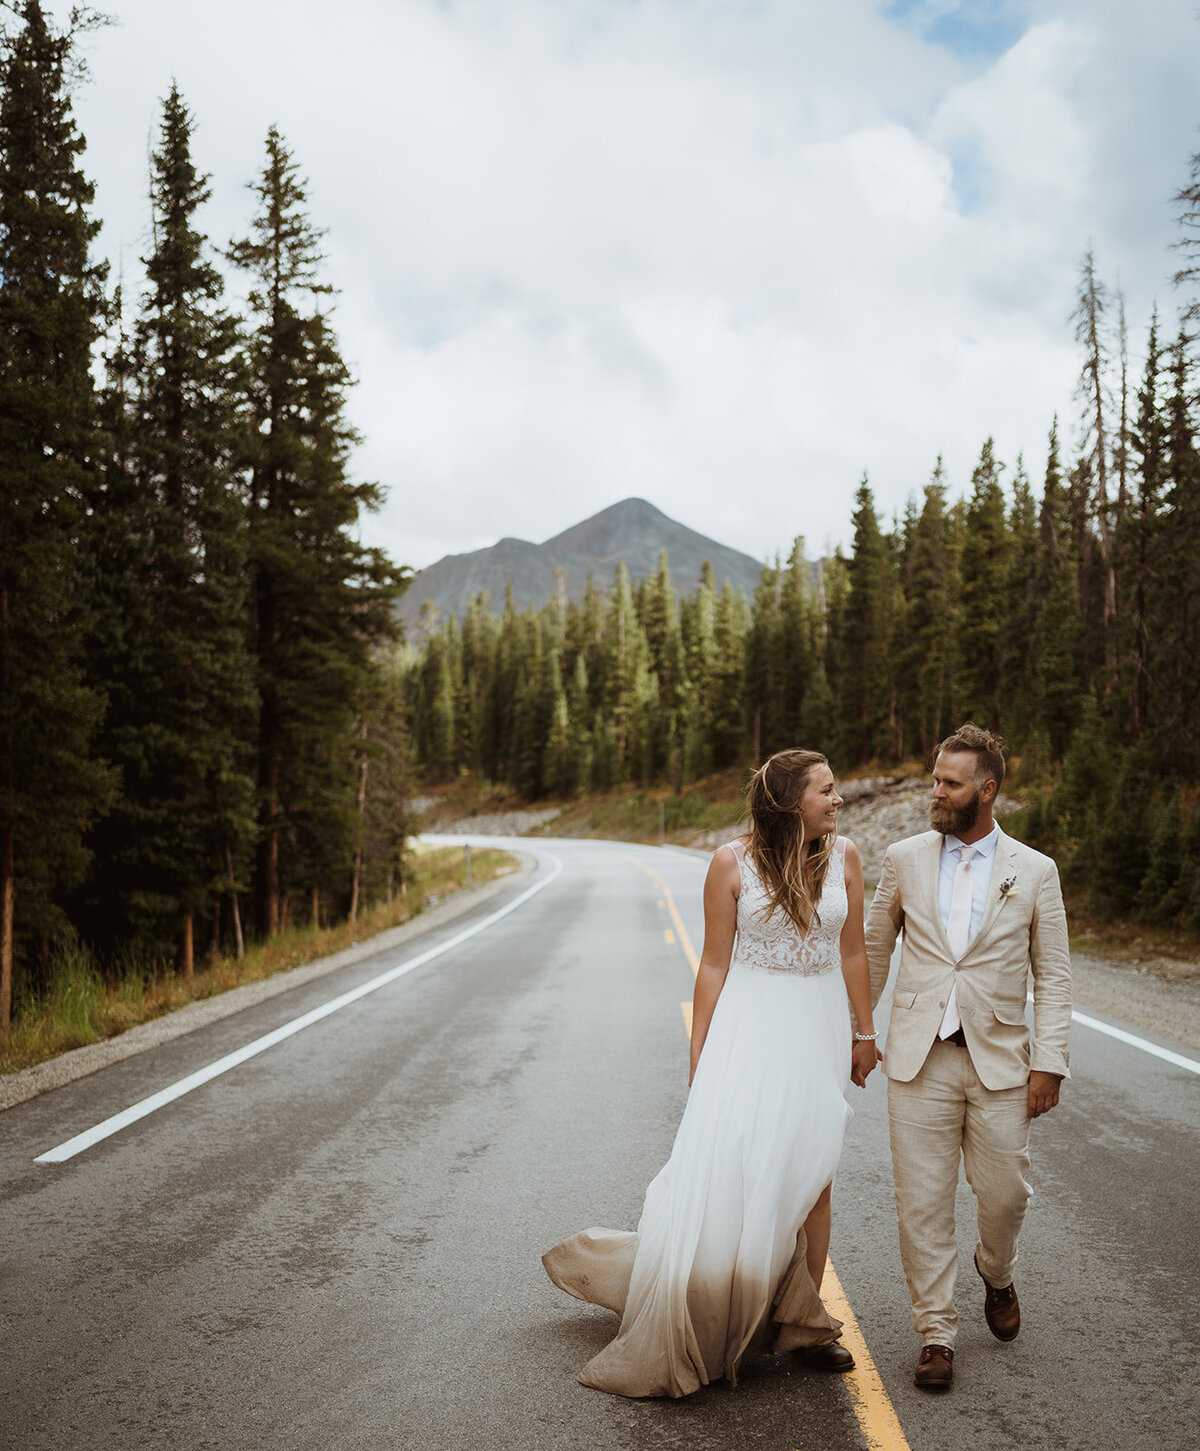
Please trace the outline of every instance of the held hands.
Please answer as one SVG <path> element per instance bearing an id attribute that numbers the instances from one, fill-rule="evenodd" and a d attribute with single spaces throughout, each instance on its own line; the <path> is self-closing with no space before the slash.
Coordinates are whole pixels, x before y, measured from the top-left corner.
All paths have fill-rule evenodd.
<path id="1" fill-rule="evenodd" d="M 1035 1118 L 1055 1107 L 1059 1101 L 1060 1075 L 1042 1071 L 1030 1071 L 1028 1086 L 1027 1113 L 1029 1118 Z"/>
<path id="2" fill-rule="evenodd" d="M 865 1088 L 867 1078 L 882 1058 L 875 1041 L 856 1041 L 853 1046 L 851 1080 L 858 1087 Z"/>

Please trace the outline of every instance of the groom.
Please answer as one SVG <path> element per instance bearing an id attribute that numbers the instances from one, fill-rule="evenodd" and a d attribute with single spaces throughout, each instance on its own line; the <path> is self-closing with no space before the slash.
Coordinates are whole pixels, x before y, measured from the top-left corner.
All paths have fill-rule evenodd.
<path id="1" fill-rule="evenodd" d="M 1061 1080 L 1068 1075 L 1067 1045 L 1071 1006 L 1068 933 L 1057 871 L 1051 859 L 1006 836 L 993 821 L 993 806 L 1005 772 L 1000 740 L 969 722 L 941 743 L 934 765 L 930 831 L 890 846 L 866 926 L 873 1001 L 884 988 L 897 935 L 903 931 L 902 957 L 893 993 L 885 1062 L 901 1254 L 922 1347 L 914 1378 L 918 1387 L 944 1390 L 951 1385 L 957 1320 L 953 1299 L 957 1268 L 954 1212 L 960 1153 L 977 1202 L 978 1238 L 973 1264 L 985 1285 L 984 1312 L 991 1333 L 1004 1342 L 1017 1336 L 1021 1317 L 1013 1279 L 1019 1233 L 1028 1201 L 1029 1121 L 1057 1105 Z M 1028 975 L 1033 972 L 1034 1040 L 1031 1048 L 1025 1008 Z"/>

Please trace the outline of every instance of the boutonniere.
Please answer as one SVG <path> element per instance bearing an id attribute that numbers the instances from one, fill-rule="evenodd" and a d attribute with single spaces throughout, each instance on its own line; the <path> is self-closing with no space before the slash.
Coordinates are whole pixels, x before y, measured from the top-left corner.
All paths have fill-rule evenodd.
<path id="1" fill-rule="evenodd" d="M 1017 894 L 1016 879 L 1015 875 L 1001 882 L 999 893 L 1002 901 Z"/>

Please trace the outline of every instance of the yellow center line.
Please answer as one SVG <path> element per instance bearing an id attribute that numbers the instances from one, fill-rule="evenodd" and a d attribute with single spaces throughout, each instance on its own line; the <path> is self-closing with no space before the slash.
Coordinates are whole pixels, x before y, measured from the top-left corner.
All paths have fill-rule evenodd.
<path id="1" fill-rule="evenodd" d="M 869 1451 L 910 1451 L 910 1447 L 850 1305 L 831 1262 L 827 1261 L 820 1295 L 830 1313 L 843 1322 L 841 1341 L 855 1358 L 855 1369 L 844 1376 L 851 1398 L 853 1407 Z"/>
<path id="2" fill-rule="evenodd" d="M 831 1261 L 827 1260 L 821 1295 L 829 1313 L 843 1322 L 841 1341 L 855 1358 L 855 1369 L 839 1378 L 847 1386 L 852 1406 L 868 1451 L 911 1451 L 895 1410 Z M 619 852 L 654 880 L 660 890 L 678 934 L 679 944 L 695 977 L 698 971 L 699 961 L 669 888 L 659 875 L 635 857 Z M 685 1029 L 690 1040 L 692 1022 L 692 1002 L 681 1003 Z M 665 932 L 669 942 L 672 934 Z"/>
<path id="3" fill-rule="evenodd" d="M 638 866 L 658 887 L 662 895 L 660 906 L 664 901 L 671 918 L 681 947 L 694 976 L 698 973 L 699 959 L 670 890 L 664 880 L 652 869 L 636 858 L 626 853 L 617 853 Z"/>

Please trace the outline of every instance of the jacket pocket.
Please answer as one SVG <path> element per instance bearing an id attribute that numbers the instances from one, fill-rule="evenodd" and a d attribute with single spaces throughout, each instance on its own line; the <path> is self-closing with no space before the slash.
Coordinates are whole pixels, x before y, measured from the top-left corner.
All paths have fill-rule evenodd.
<path id="1" fill-rule="evenodd" d="M 1026 1014 L 1024 1006 L 997 1005 L 993 1007 L 993 1013 L 997 1020 L 1007 1025 L 1026 1027 Z"/>
<path id="2" fill-rule="evenodd" d="M 918 994 L 912 991 L 903 991 L 895 990 L 893 993 L 893 1006 L 906 1009 L 912 1008 L 916 1001 Z"/>

